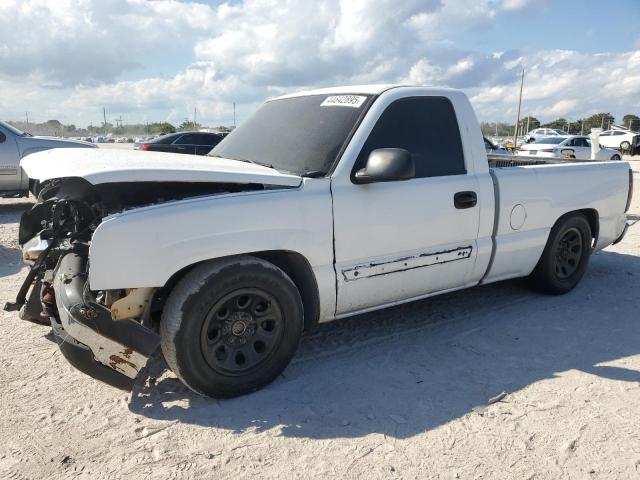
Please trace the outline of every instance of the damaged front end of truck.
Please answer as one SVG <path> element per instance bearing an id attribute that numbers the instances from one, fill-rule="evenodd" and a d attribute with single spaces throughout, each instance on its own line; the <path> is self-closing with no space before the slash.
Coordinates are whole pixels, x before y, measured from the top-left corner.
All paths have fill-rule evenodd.
<path id="1" fill-rule="evenodd" d="M 89 252 L 93 234 L 105 218 L 133 209 L 196 197 L 265 189 L 264 185 L 256 183 L 141 182 L 135 183 L 119 182 L 94 185 L 81 178 L 62 178 L 49 181 L 43 186 L 37 202 L 32 209 L 23 213 L 19 229 L 19 242 L 22 247 L 24 261 L 30 265 L 30 270 L 14 301 L 4 305 L 6 311 L 18 311 L 22 319 L 38 323 L 50 324 L 63 354 L 76 368 L 93 377 L 122 389 L 130 389 L 135 378 L 159 345 L 158 324 L 163 302 L 163 287 L 92 291 L 89 282 Z"/>

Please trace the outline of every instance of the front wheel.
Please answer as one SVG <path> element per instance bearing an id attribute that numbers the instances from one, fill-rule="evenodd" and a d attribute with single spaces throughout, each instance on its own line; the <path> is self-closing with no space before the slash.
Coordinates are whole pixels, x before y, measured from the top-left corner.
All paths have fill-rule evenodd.
<path id="1" fill-rule="evenodd" d="M 620 155 L 616 154 L 614 154 L 611 158 L 610 160 L 614 161 L 618 161 L 622 159 L 621 158 Z"/>
<path id="2" fill-rule="evenodd" d="M 551 230 L 546 246 L 540 259 L 529 279 L 533 287 L 542 292 L 556 295 L 567 293 L 575 287 L 585 273 L 590 255 L 592 235 L 590 226 L 583 214 L 574 214 L 560 219 Z"/>
<path id="3" fill-rule="evenodd" d="M 171 293 L 164 308 L 160 327 L 162 351 L 169 366 L 186 385 L 196 392 L 214 397 L 232 397 L 252 392 L 272 382 L 286 367 L 297 349 L 303 329 L 303 308 L 299 293 L 294 283 L 283 271 L 266 261 L 250 256 L 239 256 L 204 263 L 190 272 L 179 282 Z"/>

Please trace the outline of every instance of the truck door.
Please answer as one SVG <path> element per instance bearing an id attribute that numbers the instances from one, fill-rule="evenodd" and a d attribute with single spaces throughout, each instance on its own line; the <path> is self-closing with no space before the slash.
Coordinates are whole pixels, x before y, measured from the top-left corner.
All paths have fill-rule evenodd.
<path id="1" fill-rule="evenodd" d="M 0 127 L 0 192 L 5 191 L 12 191 L 21 189 L 21 171 L 19 165 L 20 157 L 17 145 L 15 140 L 13 134 Z"/>
<path id="2" fill-rule="evenodd" d="M 476 256 L 476 243 L 479 225 L 479 208 L 477 204 L 478 183 L 475 175 L 467 174 L 459 127 L 454 109 L 449 99 L 442 97 L 411 97 L 393 101 L 383 112 L 367 138 L 356 160 L 352 174 L 364 166 L 371 151 L 381 148 L 401 148 L 409 151 L 415 163 L 416 175 L 414 179 L 361 185 L 350 182 L 337 182 L 332 188 L 334 207 L 335 264 L 337 279 L 337 311 L 338 315 L 419 297 L 431 293 L 464 286 L 468 281 Z"/>

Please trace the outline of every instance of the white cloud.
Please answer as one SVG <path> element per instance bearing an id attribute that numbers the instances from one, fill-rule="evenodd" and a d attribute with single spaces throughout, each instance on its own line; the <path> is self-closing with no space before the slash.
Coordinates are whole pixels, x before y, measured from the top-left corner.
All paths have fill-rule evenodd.
<path id="1" fill-rule="evenodd" d="M 509 121 L 514 114 L 520 68 L 526 65 L 524 112 L 543 117 L 556 115 L 575 116 L 606 110 L 621 114 L 640 109 L 640 52 L 609 54 L 586 54 L 568 50 L 546 51 L 531 54 L 507 49 L 500 52 L 465 51 L 455 46 L 449 30 L 477 32 L 499 27 L 495 19 L 500 11 L 513 12 L 532 7 L 533 2 L 522 0 L 327 0 L 312 2 L 289 0 L 248 0 L 212 6 L 187 1 L 161 0 L 60 0 L 0 0 L 0 111 L 8 118 L 21 117 L 27 109 L 40 119 L 55 118 L 80 124 L 98 121 L 102 106 L 133 120 L 170 118 L 180 121 L 197 106 L 201 118 L 214 123 L 230 120 L 231 102 L 237 102 L 245 113 L 266 97 L 293 90 L 324 85 L 388 82 L 394 81 L 451 86 L 464 89 L 471 96 L 481 118 Z"/>

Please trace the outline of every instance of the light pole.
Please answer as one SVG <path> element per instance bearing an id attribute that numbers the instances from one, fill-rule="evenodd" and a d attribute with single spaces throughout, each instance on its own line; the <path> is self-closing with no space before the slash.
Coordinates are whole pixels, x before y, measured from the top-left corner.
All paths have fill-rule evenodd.
<path id="1" fill-rule="evenodd" d="M 515 125 L 514 137 L 513 144 L 513 148 L 515 149 L 517 144 L 518 130 L 520 120 L 520 116 L 522 96 L 524 76 L 525 72 L 524 68 L 523 67 L 521 78 L 521 84 L 520 89 L 519 100 Z"/>

